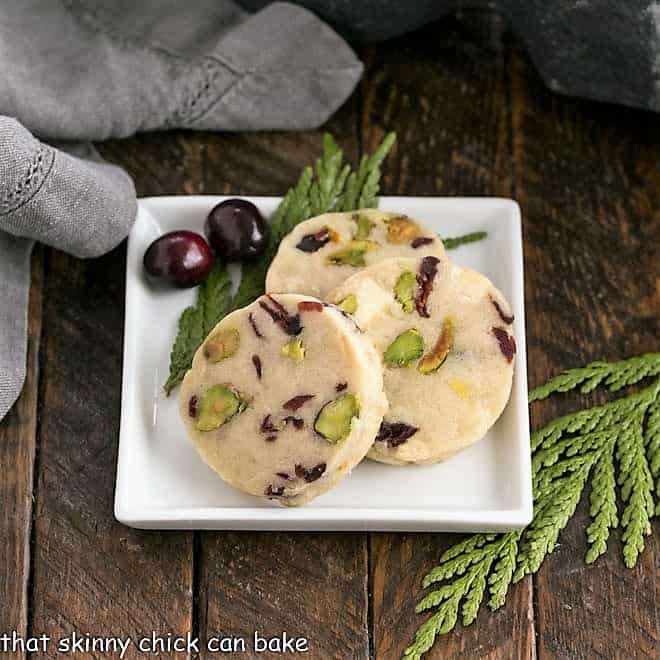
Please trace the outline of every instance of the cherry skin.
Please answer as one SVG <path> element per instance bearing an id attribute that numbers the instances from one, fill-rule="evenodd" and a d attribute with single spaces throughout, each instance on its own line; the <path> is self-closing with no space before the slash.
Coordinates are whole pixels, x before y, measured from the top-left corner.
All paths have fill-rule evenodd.
<path id="1" fill-rule="evenodd" d="M 152 242 L 145 252 L 143 260 L 144 269 L 150 279 L 166 283 L 179 288 L 186 288 L 196 286 L 206 279 L 213 267 L 214 257 L 208 244 L 201 235 L 190 231 L 181 230 L 167 233 Z"/>
<path id="2" fill-rule="evenodd" d="M 228 261 L 234 261 L 256 257 L 263 253 L 266 247 L 268 239 L 268 226 L 263 217 L 255 205 L 246 200 L 238 199 L 231 199 L 223 202 L 214 207 L 208 215 L 205 226 L 205 233 L 213 249 L 217 255 Z"/>

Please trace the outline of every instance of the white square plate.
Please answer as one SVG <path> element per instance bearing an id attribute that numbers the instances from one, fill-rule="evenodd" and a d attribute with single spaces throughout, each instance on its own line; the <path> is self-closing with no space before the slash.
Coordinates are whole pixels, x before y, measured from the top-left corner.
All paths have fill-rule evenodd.
<path id="1" fill-rule="evenodd" d="M 168 399 L 161 388 L 167 376 L 170 350 L 181 311 L 194 300 L 195 290 L 155 290 L 146 284 L 142 275 L 142 256 L 149 243 L 163 232 L 185 228 L 201 232 L 207 212 L 226 197 L 208 196 L 175 196 L 140 199 L 137 220 L 129 238 L 126 286 L 126 312 L 122 404 L 115 506 L 117 520 L 138 528 L 304 530 L 449 531 L 496 531 L 522 527 L 532 519 L 532 503 L 526 368 L 523 273 L 520 209 L 512 200 L 486 198 L 382 197 L 379 207 L 418 218 L 445 237 L 486 229 L 488 239 L 461 247 L 449 254 L 458 263 L 484 272 L 510 301 L 515 315 L 514 329 L 518 351 L 511 399 L 500 419 L 481 442 L 438 465 L 395 467 L 364 460 L 339 486 L 302 508 L 292 509 L 245 495 L 229 487 L 204 464 L 188 440 L 177 413 L 176 392 Z M 268 218 L 276 208 L 279 198 L 257 197 L 251 199 Z"/>

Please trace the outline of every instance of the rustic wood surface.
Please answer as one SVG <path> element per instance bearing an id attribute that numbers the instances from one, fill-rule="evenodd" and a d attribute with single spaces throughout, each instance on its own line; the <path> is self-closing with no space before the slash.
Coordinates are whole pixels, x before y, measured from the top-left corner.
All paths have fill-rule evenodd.
<path id="1" fill-rule="evenodd" d="M 112 516 L 121 378 L 125 245 L 100 259 L 84 262 L 50 249 L 35 251 L 30 309 L 30 345 L 27 383 L 16 407 L 0 425 L 0 632 L 58 636 L 74 631 L 135 637 L 150 633 L 250 635 L 255 631 L 307 636 L 311 658 L 398 658 L 424 617 L 414 613 L 422 576 L 456 537 L 444 534 L 328 534 L 145 532 L 123 528 Z M 374 146 L 388 130 L 397 130 L 399 140 L 384 169 L 384 194 L 499 195 L 516 197 L 523 208 L 529 381 L 534 386 L 558 371 L 597 358 L 619 358 L 658 348 L 660 297 L 660 147 L 657 115 L 556 96 L 544 88 L 519 42 L 496 15 L 469 13 L 456 15 L 399 40 L 362 50 L 367 70 L 358 90 L 328 125 L 351 158 Z M 481 611 L 475 624 L 439 639 L 428 658 L 654 658 L 658 626 L 656 566 L 659 552 L 657 529 L 634 571 L 624 569 L 616 532 L 608 554 L 589 568 L 583 563 L 585 502 L 538 574 L 516 586 L 500 612 Z M 221 134 L 181 132 L 156 133 L 101 145 L 105 157 L 124 166 L 134 176 L 139 194 L 281 194 L 292 184 L 301 168 L 319 154 L 322 130 L 301 133 Z M 570 397 L 534 405 L 530 415 L 534 426 L 577 403 Z"/>

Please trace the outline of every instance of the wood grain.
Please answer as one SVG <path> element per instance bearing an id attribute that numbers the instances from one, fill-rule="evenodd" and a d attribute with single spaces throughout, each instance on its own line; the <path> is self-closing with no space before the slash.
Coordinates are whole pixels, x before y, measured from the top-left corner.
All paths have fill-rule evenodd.
<path id="1" fill-rule="evenodd" d="M 199 606 L 199 632 L 203 639 L 219 633 L 247 638 L 247 657 L 277 658 L 277 654 L 268 653 L 257 655 L 251 643 L 255 629 L 267 637 L 283 633 L 308 638 L 310 658 L 365 658 L 369 656 L 366 535 L 362 534 L 245 533 L 205 533 L 200 535 L 197 563 Z M 322 130 L 302 133 L 238 135 L 209 134 L 205 136 L 207 147 L 206 188 L 209 192 L 229 194 L 282 194 L 294 183 L 303 167 L 316 160 L 322 149 Z M 346 157 L 355 160 L 357 156 L 357 109 L 355 96 L 326 126 L 345 150 Z"/>
<path id="2" fill-rule="evenodd" d="M 27 596 L 30 573 L 30 538 L 32 519 L 34 468 L 36 447 L 39 355 L 42 321 L 43 263 L 43 249 L 36 248 L 32 259 L 31 282 L 28 315 L 28 349 L 25 385 L 14 407 L 0 423 L 0 524 L 0 536 L 2 547 L 0 554 L 0 592 L 2 599 L 0 610 L 0 632 L 14 632 L 25 637 L 28 625 L 28 601 Z"/>
<path id="3" fill-rule="evenodd" d="M 583 102 L 554 96 L 543 87 L 526 56 L 516 48 L 512 69 L 515 182 L 524 217 L 527 321 L 530 385 L 539 384 L 558 371 L 597 359 L 618 359 L 657 349 L 660 313 L 660 231 L 658 151 L 657 116 L 602 104 Z M 539 658 L 656 657 L 658 623 L 654 561 L 658 551 L 657 536 L 651 537 L 636 569 L 630 571 L 623 566 L 618 532 L 613 534 L 607 554 L 591 566 L 585 566 L 587 505 L 585 496 L 577 512 L 560 537 L 558 549 L 547 559 L 535 579 Z M 558 397 L 532 407 L 532 424 L 536 427 L 548 418 L 585 404 L 577 397 Z"/>
<path id="4" fill-rule="evenodd" d="M 501 21 L 494 16 L 468 14 L 450 18 L 370 53 L 363 89 L 365 104 L 362 116 L 362 131 L 365 148 L 370 150 L 386 131 L 396 130 L 398 137 L 395 153 L 387 160 L 384 172 L 384 193 L 393 194 L 486 195 L 512 196 L 512 181 L 507 40 Z M 454 534 L 372 534 L 370 559 L 373 600 L 372 632 L 375 658 L 386 660 L 398 658 L 414 636 L 415 631 L 428 615 L 416 615 L 413 608 L 422 595 L 421 580 L 447 547 L 458 539 Z M 531 580 L 527 579 L 513 589 L 505 606 L 496 615 L 482 609 L 475 624 L 441 637 L 427 657 L 526 658 L 534 657 L 534 637 Z"/>
<path id="5" fill-rule="evenodd" d="M 152 633 L 183 635 L 192 629 L 193 537 L 191 533 L 137 531 L 125 527 L 114 520 L 113 502 L 120 406 L 125 266 L 124 244 L 100 260 L 80 261 L 56 251 L 50 251 L 44 313 L 45 334 L 43 351 L 41 399 L 40 454 L 34 540 L 31 632 L 61 638 L 74 632 L 139 637 Z M 103 155 L 129 169 L 141 194 L 185 192 L 203 184 L 201 142 L 180 133 L 169 136 L 156 134 L 104 145 Z M 134 648 L 127 657 L 139 657 Z M 185 657 L 179 654 L 165 654 L 169 657 Z"/>

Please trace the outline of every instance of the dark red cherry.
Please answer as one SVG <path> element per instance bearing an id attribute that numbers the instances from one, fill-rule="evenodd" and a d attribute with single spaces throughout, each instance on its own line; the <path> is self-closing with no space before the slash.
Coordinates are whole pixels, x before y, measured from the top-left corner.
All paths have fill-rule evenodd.
<path id="1" fill-rule="evenodd" d="M 143 260 L 144 269 L 150 277 L 180 288 L 192 287 L 201 283 L 207 278 L 213 266 L 214 257 L 208 244 L 201 235 L 190 231 L 181 230 L 167 233 L 152 242 L 145 252 Z"/>
<path id="2" fill-rule="evenodd" d="M 255 257 L 263 253 L 267 245 L 268 233 L 268 225 L 255 205 L 248 201 L 236 198 L 224 201 L 213 208 L 207 218 L 205 226 L 205 233 L 215 253 L 226 260 L 233 261 Z"/>

